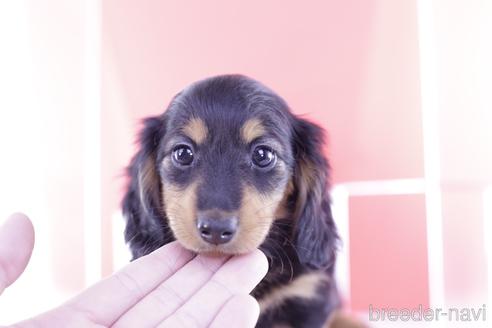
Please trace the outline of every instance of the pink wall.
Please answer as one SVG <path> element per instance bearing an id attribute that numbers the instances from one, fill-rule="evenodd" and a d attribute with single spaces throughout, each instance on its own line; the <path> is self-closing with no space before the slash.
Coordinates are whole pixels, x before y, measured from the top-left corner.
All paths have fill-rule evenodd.
<path id="1" fill-rule="evenodd" d="M 423 195 L 394 195 L 384 196 L 353 197 L 350 204 L 350 222 L 351 254 L 350 265 L 352 271 L 351 284 L 351 307 L 356 310 L 367 310 L 369 304 L 377 308 L 414 308 L 420 304 L 424 307 L 429 306 L 428 296 L 429 292 L 427 277 L 428 272 L 426 251 L 427 252 L 425 212 L 425 200 Z"/>

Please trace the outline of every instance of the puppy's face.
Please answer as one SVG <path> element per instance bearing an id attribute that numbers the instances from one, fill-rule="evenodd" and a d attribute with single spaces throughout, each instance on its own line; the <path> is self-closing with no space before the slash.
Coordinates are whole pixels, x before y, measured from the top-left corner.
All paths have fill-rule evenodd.
<path id="1" fill-rule="evenodd" d="M 251 84 L 241 85 L 236 79 L 231 81 L 225 80 L 213 83 L 201 82 L 185 90 L 174 99 L 165 115 L 165 133 L 159 142 L 156 158 L 162 206 L 173 234 L 182 245 L 193 251 L 202 252 L 235 254 L 248 252 L 258 247 L 264 240 L 273 221 L 282 214 L 288 194 L 293 164 L 291 141 L 290 114 L 284 102 L 270 91 L 259 85 Z"/>

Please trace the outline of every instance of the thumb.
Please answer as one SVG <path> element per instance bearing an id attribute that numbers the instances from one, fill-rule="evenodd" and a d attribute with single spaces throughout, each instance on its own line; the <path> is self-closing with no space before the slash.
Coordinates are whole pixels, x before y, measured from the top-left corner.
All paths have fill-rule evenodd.
<path id="1" fill-rule="evenodd" d="M 21 213 L 15 213 L 9 217 L 5 223 L 0 228 L 0 294 L 19 277 L 24 270 L 28 263 L 34 246 L 34 231 L 32 223 L 27 216 Z"/>

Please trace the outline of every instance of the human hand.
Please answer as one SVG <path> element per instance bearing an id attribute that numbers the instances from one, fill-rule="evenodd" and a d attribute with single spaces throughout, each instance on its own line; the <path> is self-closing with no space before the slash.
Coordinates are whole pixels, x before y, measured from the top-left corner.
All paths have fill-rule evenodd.
<path id="1" fill-rule="evenodd" d="M 28 263 L 34 246 L 34 230 L 31 222 L 25 215 L 18 213 L 11 216 L 0 228 L 0 295 L 9 286 L 21 275 Z"/>
<path id="2" fill-rule="evenodd" d="M 181 247 L 178 243 L 173 242 L 131 263 L 113 275 L 101 281 L 59 307 L 36 317 L 17 324 L 18 327 L 187 327 L 254 327 L 259 316 L 259 307 L 257 301 L 248 294 L 261 281 L 268 269 L 266 258 L 262 252 L 258 250 L 246 255 L 235 256 L 231 258 L 221 257 L 197 256 Z M 27 264 L 34 241 L 32 226 L 28 218 L 20 214 L 12 216 L 0 230 L 0 292 L 16 280 Z"/>

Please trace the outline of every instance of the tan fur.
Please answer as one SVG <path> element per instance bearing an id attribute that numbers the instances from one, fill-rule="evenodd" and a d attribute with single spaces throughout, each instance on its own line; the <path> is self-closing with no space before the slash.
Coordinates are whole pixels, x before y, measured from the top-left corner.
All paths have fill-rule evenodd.
<path id="1" fill-rule="evenodd" d="M 283 196 L 276 210 L 275 215 L 276 218 L 285 218 L 289 216 L 290 212 L 287 205 L 288 200 L 291 195 L 294 191 L 294 185 L 292 179 L 290 179 L 284 191 Z"/>
<path id="2" fill-rule="evenodd" d="M 293 298 L 315 299 L 320 296 L 317 292 L 318 286 L 323 282 L 329 279 L 323 272 L 312 272 L 299 276 L 287 285 L 275 289 L 264 297 L 259 300 L 260 308 L 262 313 L 269 309 L 277 307 L 287 300 Z"/>
<path id="3" fill-rule="evenodd" d="M 262 123 L 259 119 L 255 118 L 251 119 L 250 119 L 245 122 L 241 129 L 241 136 L 244 142 L 247 144 L 251 143 L 252 141 L 261 136 L 265 133 L 265 129 Z"/>
<path id="4" fill-rule="evenodd" d="M 191 250 L 200 251 L 200 246 L 201 242 L 196 229 L 196 195 L 197 183 L 194 183 L 186 188 L 182 189 L 175 186 L 164 184 L 162 190 L 165 209 L 170 226 L 175 236 L 183 246 Z"/>
<path id="5" fill-rule="evenodd" d="M 142 202 L 142 206 L 144 211 L 148 212 L 148 206 L 147 202 L 146 195 L 150 195 L 156 203 L 154 204 L 159 204 L 158 197 L 158 187 L 159 179 L 155 170 L 155 164 L 152 156 L 147 159 L 139 169 L 138 174 L 138 184 L 139 196 Z"/>
<path id="6" fill-rule="evenodd" d="M 262 243 L 269 231 L 272 221 L 276 218 L 275 214 L 283 195 L 283 189 L 268 195 L 263 195 L 259 193 L 253 188 L 248 186 L 244 187 L 243 194 L 242 204 L 237 214 L 239 217 L 240 222 L 238 231 L 232 242 L 218 246 L 214 246 L 205 242 L 199 237 L 196 226 L 196 218 L 197 214 L 196 205 L 196 192 L 198 184 L 194 183 L 190 186 L 183 189 L 173 186 L 163 185 L 163 196 L 165 209 L 167 214 L 170 226 L 176 238 L 188 249 L 198 252 L 208 252 L 215 253 L 220 252 L 230 254 L 240 254 L 249 252 L 255 249 Z M 236 213 L 228 213 L 232 216 Z"/>
<path id="7" fill-rule="evenodd" d="M 198 118 L 193 118 L 188 121 L 188 122 L 183 128 L 183 132 L 191 139 L 197 144 L 201 144 L 206 140 L 208 133 L 208 129 L 205 123 L 202 119 Z"/>
<path id="8" fill-rule="evenodd" d="M 231 245 L 225 245 L 227 249 L 234 253 L 245 253 L 251 251 L 256 248 L 262 243 L 269 231 L 271 224 L 275 218 L 275 214 L 282 198 L 283 194 L 283 189 L 279 190 L 267 195 L 261 194 L 255 189 L 246 185 L 243 189 L 243 197 L 241 206 L 239 210 L 239 215 L 240 221 L 239 230 L 236 238 L 232 241 Z"/>
<path id="9" fill-rule="evenodd" d="M 325 326 L 327 328 L 368 328 L 369 326 L 365 323 L 355 317 L 343 312 L 339 310 L 334 312 L 333 312 Z"/>
<path id="10" fill-rule="evenodd" d="M 327 178 L 321 171 L 310 161 L 301 157 L 300 162 L 297 168 L 299 170 L 296 174 L 296 182 L 298 189 L 298 200 L 296 206 L 295 213 L 294 217 L 298 217 L 301 215 L 301 211 L 304 207 L 308 197 L 308 193 L 310 190 L 312 199 L 318 202 L 322 196 L 322 186 L 323 188 L 322 180 Z"/>
<path id="11" fill-rule="evenodd" d="M 308 188 L 312 188 L 316 182 L 316 173 L 318 170 L 316 166 L 311 161 L 304 159 L 302 159 L 299 166 L 301 171 L 300 173 L 302 178 L 305 182 L 308 187 Z"/>

